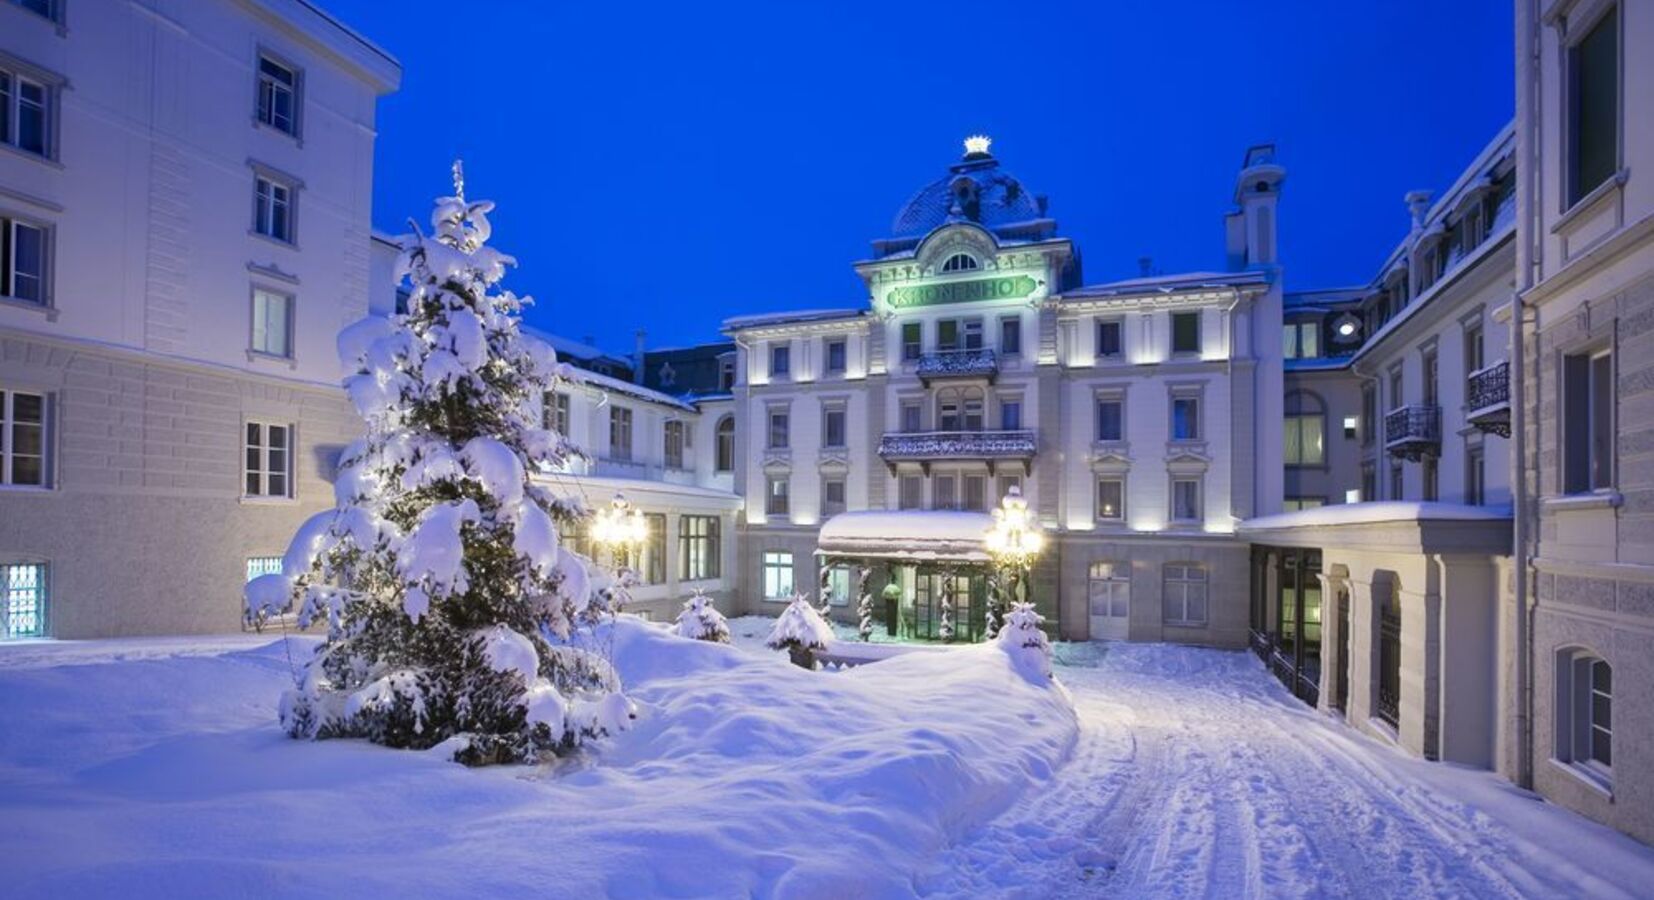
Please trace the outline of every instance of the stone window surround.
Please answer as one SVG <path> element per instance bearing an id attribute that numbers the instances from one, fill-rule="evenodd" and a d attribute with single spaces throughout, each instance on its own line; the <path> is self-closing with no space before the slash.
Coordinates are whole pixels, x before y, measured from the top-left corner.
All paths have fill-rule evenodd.
<path id="1" fill-rule="evenodd" d="M 1121 383 L 1096 386 L 1093 391 L 1091 434 L 1094 448 L 1109 448 L 1124 453 L 1129 444 L 1127 437 L 1127 428 L 1129 408 L 1128 401 L 1129 383 Z M 1116 439 L 1103 440 L 1100 436 L 1099 431 L 1101 422 L 1100 405 L 1105 401 L 1118 403 L 1120 407 L 1120 436 Z"/>
<path id="2" fill-rule="evenodd" d="M 1166 385 L 1167 391 L 1167 438 L 1169 443 L 1175 445 L 1185 445 L 1205 442 L 1208 432 L 1206 422 L 1207 414 L 1206 393 L 1207 383 L 1203 381 L 1167 381 Z M 1195 436 L 1191 438 L 1179 438 L 1175 436 L 1175 401 L 1181 399 L 1194 399 L 1196 403 L 1196 411 Z"/>
<path id="3" fill-rule="evenodd" d="M 239 499 L 243 504 L 262 504 L 285 505 L 299 503 L 297 467 L 299 440 L 296 423 L 270 420 L 253 416 L 245 416 L 241 419 L 239 439 L 236 444 L 238 478 L 240 482 Z M 246 477 L 249 473 L 245 456 L 250 447 L 247 441 L 247 426 L 256 424 L 264 428 L 261 450 L 264 455 L 262 463 L 265 467 L 259 470 L 261 479 L 267 478 L 269 445 L 268 430 L 272 426 L 286 429 L 287 438 L 286 451 L 286 472 L 287 490 L 285 494 L 275 495 L 266 493 L 249 494 L 246 489 Z"/>
<path id="4" fill-rule="evenodd" d="M 31 214 L 19 211 L 13 206 L 0 202 L 0 220 L 5 222 L 8 229 L 12 220 L 40 230 L 43 234 L 42 301 L 38 303 L 14 298 L 0 292 L 0 305 L 41 313 L 50 321 L 56 321 L 60 312 L 55 305 L 55 273 L 57 225 L 53 222 Z M 0 198 L 19 196 L 0 188 Z M 0 279 L 4 279 L 9 273 L 0 272 Z"/>
<path id="5" fill-rule="evenodd" d="M 290 369 L 297 369 L 297 345 L 298 299 L 291 287 L 284 288 L 271 285 L 255 279 L 248 287 L 248 308 L 247 359 L 251 362 L 264 361 L 285 365 Z M 288 350 L 286 355 L 273 354 L 254 348 L 254 337 L 256 326 L 256 297 L 259 292 L 280 296 L 286 299 L 287 336 Z"/>
<path id="6" fill-rule="evenodd" d="M 842 450 L 848 447 L 850 440 L 849 395 L 832 395 L 819 398 L 821 417 L 820 447 L 825 450 Z M 830 412 L 838 412 L 843 414 L 842 440 L 836 444 L 828 443 L 827 417 Z"/>
<path id="7" fill-rule="evenodd" d="M 22 158 L 44 163 L 55 168 L 63 168 L 61 160 L 61 146 L 62 92 L 71 89 L 70 81 L 61 74 L 0 50 L 0 68 L 44 86 L 46 94 L 46 153 L 42 155 L 0 141 L 0 150 L 12 153 Z"/>
<path id="8" fill-rule="evenodd" d="M 300 246 L 297 239 L 299 228 L 301 203 L 299 198 L 305 187 L 304 181 L 296 176 L 252 158 L 248 158 L 246 162 L 255 179 L 250 198 L 249 235 L 277 246 L 298 250 Z M 261 179 L 283 186 L 288 189 L 288 240 L 265 234 L 258 230 L 258 194 L 257 183 Z"/>
<path id="9" fill-rule="evenodd" d="M 252 123 L 255 129 L 272 133 L 294 141 L 297 146 L 302 148 L 305 122 L 304 105 L 307 81 L 304 68 L 298 64 L 288 55 L 274 49 L 263 43 L 256 45 L 252 73 L 253 86 Z M 293 130 L 289 132 L 262 121 L 259 116 L 259 98 L 262 88 L 262 62 L 266 59 L 290 71 L 294 74 L 293 97 Z"/>

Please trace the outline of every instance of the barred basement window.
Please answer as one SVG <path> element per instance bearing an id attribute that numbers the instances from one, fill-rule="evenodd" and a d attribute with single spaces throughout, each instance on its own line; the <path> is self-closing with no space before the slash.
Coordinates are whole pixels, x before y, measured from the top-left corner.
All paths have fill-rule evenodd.
<path id="1" fill-rule="evenodd" d="M 47 567 L 43 564 L 0 564 L 0 588 L 4 593 L 4 637 L 9 639 L 45 636 L 46 630 L 47 594 Z"/>
<path id="2" fill-rule="evenodd" d="M 1189 563 L 1167 563 L 1163 570 L 1163 624 L 1183 626 L 1205 626 L 1208 618 L 1208 574 L 1205 566 Z"/>
<path id="3" fill-rule="evenodd" d="M 793 558 L 791 552 L 779 551 L 766 551 L 763 556 L 763 568 L 764 600 L 786 601 L 791 599 L 794 593 Z"/>
<path id="4" fill-rule="evenodd" d="M 245 426 L 245 495 L 249 497 L 286 498 L 291 496 L 291 468 L 292 426 L 250 422 Z"/>
<path id="5" fill-rule="evenodd" d="M 279 556 L 259 556 L 246 559 L 246 581 L 250 582 L 256 578 L 269 574 L 283 574 L 283 557 Z"/>

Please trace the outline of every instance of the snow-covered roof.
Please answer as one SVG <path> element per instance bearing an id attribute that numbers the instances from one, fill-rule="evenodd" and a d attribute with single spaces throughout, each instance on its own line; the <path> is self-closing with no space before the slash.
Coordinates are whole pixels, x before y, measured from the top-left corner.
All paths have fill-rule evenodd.
<path id="1" fill-rule="evenodd" d="M 985 549 L 986 535 L 993 525 L 992 516 L 983 512 L 938 510 L 871 510 L 842 513 L 828 520 L 821 528 L 818 539 L 818 554 L 903 559 L 987 562 L 989 557 Z"/>
<path id="2" fill-rule="evenodd" d="M 1512 515 L 1510 506 L 1479 506 L 1438 502 L 1400 501 L 1385 501 L 1330 505 L 1244 520 L 1238 528 L 1242 533 L 1260 531 L 1313 527 L 1318 528 L 1409 521 L 1509 521 Z"/>
<path id="3" fill-rule="evenodd" d="M 632 397 L 638 399 L 689 411 L 697 411 L 692 404 L 682 399 L 631 382 L 576 367 L 573 373 L 574 380 L 598 389 Z"/>
<path id="4" fill-rule="evenodd" d="M 722 330 L 728 332 L 752 328 L 787 324 L 817 322 L 859 318 L 867 313 L 863 308 L 832 308 L 766 313 L 732 317 L 724 320 Z"/>
<path id="5" fill-rule="evenodd" d="M 1081 299 L 1095 297 L 1134 295 L 1157 292 L 1165 293 L 1204 288 L 1227 288 L 1268 284 L 1269 276 L 1262 272 L 1253 271 L 1225 273 L 1198 271 L 1194 272 L 1150 276 L 1085 286 L 1061 293 L 1063 299 Z"/>

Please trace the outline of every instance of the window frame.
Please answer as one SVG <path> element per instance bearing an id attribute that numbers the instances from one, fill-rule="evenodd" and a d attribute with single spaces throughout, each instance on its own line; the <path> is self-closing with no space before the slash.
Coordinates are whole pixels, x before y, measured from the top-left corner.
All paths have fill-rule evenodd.
<path id="1" fill-rule="evenodd" d="M 669 469 L 685 469 L 686 425 L 682 419 L 673 418 L 666 420 L 663 424 L 662 436 L 663 440 L 663 465 Z"/>
<path id="2" fill-rule="evenodd" d="M 734 472 L 736 447 L 735 434 L 735 423 L 733 415 L 726 415 L 719 420 L 715 426 L 715 449 L 714 472 Z"/>
<path id="3" fill-rule="evenodd" d="M 47 311 L 49 318 L 55 315 L 53 300 L 53 282 L 55 227 L 49 223 L 0 208 L 0 301 L 30 309 Z M 17 263 L 18 234 L 22 229 L 37 233 L 39 242 L 40 268 L 39 273 L 28 273 L 28 277 L 38 278 L 39 299 L 29 299 L 18 295 L 17 284 L 19 277 Z"/>
<path id="4" fill-rule="evenodd" d="M 253 119 L 256 126 L 273 131 L 302 142 L 303 116 L 302 112 L 305 82 L 304 70 L 283 55 L 260 46 L 256 53 L 253 73 L 255 86 Z M 275 106 L 273 101 L 270 108 L 271 120 L 265 119 L 264 98 L 265 85 L 277 83 L 265 73 L 264 66 L 266 62 L 277 68 L 285 70 L 292 76 L 292 82 L 286 88 L 290 95 L 290 127 L 285 128 L 273 121 L 275 114 Z"/>
<path id="5" fill-rule="evenodd" d="M 779 517 L 790 517 L 790 474 L 767 474 L 765 480 L 765 493 L 764 510 L 766 517 L 774 516 Z"/>
<path id="6" fill-rule="evenodd" d="M 919 360 L 923 355 L 923 327 L 920 321 L 908 321 L 900 324 L 899 339 L 901 346 L 901 358 L 903 362 L 911 362 Z"/>
<path id="7" fill-rule="evenodd" d="M 1093 431 L 1094 441 L 1098 443 L 1119 443 L 1125 441 L 1126 429 L 1126 401 L 1123 391 L 1111 391 L 1109 392 L 1098 392 L 1094 397 L 1094 427 Z M 1105 417 L 1103 411 L 1105 406 L 1115 407 L 1118 411 L 1115 421 L 1117 431 L 1112 437 L 1104 434 Z"/>
<path id="8" fill-rule="evenodd" d="M 679 562 L 679 580 L 686 582 L 714 580 L 721 576 L 721 519 L 716 516 L 680 514 L 678 538 Z"/>
<path id="9" fill-rule="evenodd" d="M 6 130 L 0 133 L 0 146 L 29 158 L 55 163 L 60 163 L 60 136 L 61 92 L 66 81 L 63 77 L 0 51 L 0 78 L 6 82 L 0 89 L 0 104 L 4 105 Z M 39 151 L 22 145 L 20 138 L 22 109 L 25 102 L 21 87 L 24 83 L 39 88 L 41 98 L 38 105 L 41 113 L 40 133 L 42 146 Z"/>
<path id="10" fill-rule="evenodd" d="M 1204 341 L 1202 333 L 1203 317 L 1200 309 L 1170 312 L 1171 342 L 1170 340 L 1171 355 L 1175 357 L 1197 357 L 1202 354 Z M 1179 347 L 1179 323 L 1193 321 L 1192 347 Z"/>
<path id="11" fill-rule="evenodd" d="M 53 419 L 54 395 L 48 391 L 33 389 L 19 389 L 0 382 L 0 491 L 51 491 L 55 481 L 54 424 Z M 19 456 L 33 458 L 35 454 L 18 454 L 16 436 L 19 425 L 39 428 L 39 481 L 35 483 L 16 483 L 16 461 Z M 38 422 L 19 423 L 16 414 L 16 402 L 19 395 L 39 399 L 40 417 Z"/>
<path id="12" fill-rule="evenodd" d="M 571 424 L 571 403 L 569 394 L 562 391 L 546 391 L 543 396 L 542 425 L 546 428 L 566 438 L 570 438 L 569 431 Z"/>
<path id="13" fill-rule="evenodd" d="M 790 450 L 790 409 L 784 404 L 768 406 L 765 413 L 766 433 L 766 449 L 774 451 Z"/>
<path id="14" fill-rule="evenodd" d="M 826 449 L 848 449 L 848 404 L 843 401 L 827 402 L 822 404 L 821 448 Z M 838 423 L 838 434 L 835 441 L 833 433 L 833 422 L 836 416 Z"/>
<path id="15" fill-rule="evenodd" d="M 303 184 L 296 179 L 261 165 L 255 165 L 253 169 L 254 180 L 252 234 L 284 246 L 297 247 L 297 225 L 300 190 Z M 276 204 L 275 195 L 276 188 L 286 192 L 285 207 L 285 235 L 274 233 Z M 264 184 L 270 186 L 268 214 L 266 210 L 263 188 Z M 266 231 L 266 219 L 271 230 Z"/>
<path id="16" fill-rule="evenodd" d="M 764 550 L 761 557 L 761 591 L 763 600 L 769 602 L 789 602 L 796 592 L 796 576 L 793 552 L 786 550 Z M 772 590 L 772 574 L 774 583 Z"/>
<path id="17" fill-rule="evenodd" d="M 847 372 L 848 358 L 848 339 L 843 337 L 824 339 L 823 344 L 824 370 L 828 375 L 842 375 Z M 835 350 L 837 355 L 837 361 L 835 362 Z"/>
<path id="18" fill-rule="evenodd" d="M 1181 443 L 1194 443 L 1204 440 L 1205 431 L 1203 420 L 1204 407 L 1202 390 L 1181 390 L 1173 389 L 1168 408 L 1169 441 Z M 1185 434 L 1178 434 L 1178 406 L 1185 403 L 1193 404 L 1193 414 L 1184 417 L 1184 421 L 1190 424 L 1190 430 Z"/>
<path id="19" fill-rule="evenodd" d="M 1020 357 L 1022 353 L 1022 320 L 1020 315 L 1006 315 L 1000 317 L 999 352 L 1003 357 Z"/>
<path id="20" fill-rule="evenodd" d="M 296 478 L 297 436 L 295 424 L 250 418 L 243 421 L 241 431 L 241 479 L 242 497 L 244 501 L 270 502 L 293 501 L 298 497 Z M 283 432 L 285 444 L 280 450 L 284 455 L 280 470 L 274 465 L 272 458 L 277 449 L 269 438 L 277 428 Z M 273 491 L 270 486 L 270 477 L 275 474 L 281 474 L 284 484 L 284 491 Z M 248 457 L 255 451 L 260 454 L 259 467 L 253 468 Z M 259 429 L 256 442 L 250 430 L 255 428 Z M 252 487 L 254 478 L 258 480 L 256 489 Z"/>
<path id="21" fill-rule="evenodd" d="M 1100 361 L 1116 361 L 1124 358 L 1124 342 L 1125 329 L 1124 320 L 1117 318 L 1101 318 L 1096 321 L 1094 331 L 1094 359 Z M 1112 341 L 1104 341 L 1105 333 L 1112 334 Z M 1108 343 L 1112 343 L 1112 350 L 1104 349 Z"/>
<path id="22" fill-rule="evenodd" d="M 0 563 L 0 643 L 6 640 L 48 637 L 51 633 L 51 605 L 52 565 L 46 562 L 30 560 Z M 26 632 L 19 630 L 14 632 L 12 626 L 12 605 L 14 600 L 21 601 L 23 591 L 32 591 L 32 610 L 35 618 L 34 627 Z M 26 570 L 34 574 L 29 584 L 19 586 L 14 583 L 14 572 Z"/>
<path id="23" fill-rule="evenodd" d="M 1564 35 L 1560 70 L 1561 80 L 1562 125 L 1560 129 L 1562 172 L 1559 213 L 1565 213 L 1593 201 L 1605 186 L 1614 182 L 1624 167 L 1625 117 L 1625 76 L 1624 17 L 1620 2 L 1607 2 L 1578 22 L 1569 21 Z M 1610 45 L 1614 51 L 1613 143 L 1611 164 L 1600 180 L 1588 185 L 1582 183 L 1583 174 L 1579 170 L 1580 67 L 1584 45 L 1611 16 L 1614 30 Z"/>
<path id="24" fill-rule="evenodd" d="M 791 346 L 789 341 L 773 342 L 769 346 L 769 375 L 772 380 L 781 380 L 784 376 L 790 381 L 791 375 L 790 356 Z"/>
<path id="25" fill-rule="evenodd" d="M 635 460 L 635 422 L 633 412 L 631 408 L 611 404 L 610 409 L 608 434 L 609 448 L 609 460 L 627 463 Z"/>
<path id="26" fill-rule="evenodd" d="M 1204 521 L 1204 501 L 1203 476 L 1178 474 L 1170 477 L 1170 485 L 1168 493 L 1167 517 L 1169 522 L 1183 524 L 1198 524 Z M 1180 515 L 1178 494 L 1180 485 L 1192 485 L 1193 504 L 1192 515 Z"/>
<path id="27" fill-rule="evenodd" d="M 1562 354 L 1559 367 L 1560 414 L 1557 418 L 1560 475 L 1558 483 L 1562 495 L 1576 496 L 1614 490 L 1617 474 L 1617 420 L 1618 390 L 1615 354 L 1609 346 L 1596 346 Z M 1575 381 L 1583 376 L 1584 384 L 1576 389 L 1583 392 L 1582 397 L 1576 396 Z M 1582 398 L 1585 409 L 1575 410 Z"/>
<path id="28" fill-rule="evenodd" d="M 296 357 L 296 296 L 291 292 L 270 288 L 260 284 L 253 284 L 250 290 L 248 352 L 252 355 L 284 361 L 294 361 Z M 261 296 L 277 298 L 284 303 L 284 339 L 285 347 L 283 352 L 273 352 L 259 345 L 260 322 L 259 305 Z"/>
<path id="29" fill-rule="evenodd" d="M 832 516 L 847 511 L 848 503 L 847 478 L 841 474 L 825 474 L 822 476 L 820 497 L 821 515 L 823 521 Z M 835 486 L 840 496 L 835 502 L 830 496 Z"/>
<path id="30" fill-rule="evenodd" d="M 1204 564 L 1189 562 L 1168 562 L 1162 565 L 1162 625 L 1178 627 L 1208 627 L 1210 622 L 1210 572 Z M 1202 596 L 1200 607 L 1202 615 L 1197 619 L 1190 616 L 1190 602 L 1191 590 L 1198 585 Z M 1169 603 L 1173 600 L 1173 585 L 1177 586 L 1177 602 L 1181 615 L 1175 618 L 1167 615 Z M 1199 572 L 1199 578 L 1191 577 L 1193 572 Z M 1174 569 L 1180 573 L 1174 577 Z"/>
<path id="31" fill-rule="evenodd" d="M 1094 493 L 1094 519 L 1101 522 L 1114 523 L 1123 523 L 1126 518 L 1126 481 L 1124 477 L 1111 475 L 1097 477 Z M 1115 513 L 1111 515 L 1105 514 L 1105 488 L 1111 484 L 1117 495 L 1115 499 Z"/>

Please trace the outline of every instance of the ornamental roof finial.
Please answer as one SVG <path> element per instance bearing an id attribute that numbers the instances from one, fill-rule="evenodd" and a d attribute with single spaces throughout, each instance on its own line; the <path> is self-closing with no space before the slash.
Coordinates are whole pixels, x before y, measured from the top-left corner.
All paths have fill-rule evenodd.
<path id="1" fill-rule="evenodd" d="M 966 137 L 964 143 L 967 158 L 979 156 L 989 156 L 992 139 L 986 135 L 977 134 Z"/>

